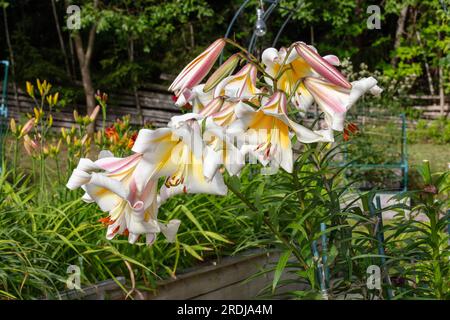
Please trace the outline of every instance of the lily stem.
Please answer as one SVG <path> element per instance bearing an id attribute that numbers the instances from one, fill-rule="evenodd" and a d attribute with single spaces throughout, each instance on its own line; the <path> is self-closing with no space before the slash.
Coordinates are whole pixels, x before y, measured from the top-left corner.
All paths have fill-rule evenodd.
<path id="1" fill-rule="evenodd" d="M 263 215 L 263 221 L 266 226 L 271 230 L 271 232 L 289 248 L 290 248 L 293 253 L 297 259 L 304 268 L 305 270 L 310 269 L 297 247 L 288 241 L 275 227 L 270 221 L 269 218 Z M 256 213 L 259 213 L 259 211 L 242 193 L 234 189 L 226 180 L 225 184 L 227 185 L 228 189 L 232 191 L 249 209 Z"/>

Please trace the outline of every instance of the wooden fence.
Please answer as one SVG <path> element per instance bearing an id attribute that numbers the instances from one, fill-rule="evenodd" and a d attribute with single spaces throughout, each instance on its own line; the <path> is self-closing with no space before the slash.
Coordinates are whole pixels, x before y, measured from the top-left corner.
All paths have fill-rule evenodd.
<path id="1" fill-rule="evenodd" d="M 171 94 L 155 86 L 153 89 L 147 89 L 138 91 L 139 100 L 141 108 L 144 123 L 151 123 L 156 127 L 161 127 L 166 125 L 172 116 L 180 114 L 179 108 L 174 105 Z M 115 94 L 110 94 L 108 99 L 107 120 L 107 124 L 110 124 L 117 119 L 125 115 L 131 115 L 130 122 L 135 125 L 140 125 L 139 120 L 138 111 L 136 107 L 136 100 L 134 94 L 129 92 L 122 92 Z M 22 115 L 28 113 L 32 113 L 34 105 L 33 101 L 23 90 L 19 89 L 17 101 L 11 89 L 8 93 L 8 104 L 9 116 L 17 119 Z M 74 104 L 63 107 L 53 114 L 55 127 L 70 127 L 74 124 L 73 115 L 73 111 L 76 110 L 82 115 L 86 114 L 86 106 L 82 104 Z M 101 126 L 101 117 L 97 117 L 97 126 Z"/>
<path id="2" fill-rule="evenodd" d="M 448 117 L 450 114 L 450 100 L 447 95 L 444 100 L 445 104 L 444 103 L 443 114 L 440 104 L 439 106 L 440 97 L 436 95 L 433 96 L 429 95 L 424 95 L 420 96 L 414 95 L 409 96 L 414 101 L 415 105 L 412 107 L 421 111 L 421 117 L 427 119 L 435 119 L 439 117 L 444 116 Z"/>
<path id="3" fill-rule="evenodd" d="M 144 123 L 151 123 L 156 127 L 161 127 L 166 125 L 172 116 L 180 114 L 179 108 L 175 106 L 172 100 L 172 96 L 164 87 L 156 85 L 150 85 L 143 89 L 138 91 L 139 100 L 141 108 Z M 136 101 L 134 94 L 130 92 L 122 92 L 115 94 L 110 94 L 108 101 L 107 123 L 108 125 L 117 119 L 128 114 L 131 116 L 131 123 L 135 125 L 140 125 Z M 17 119 L 22 115 L 26 113 L 31 113 L 34 106 L 32 99 L 21 89 L 19 89 L 17 102 L 13 93 L 12 88 L 9 88 L 8 95 L 8 102 L 9 116 Z M 410 96 L 418 104 L 413 107 L 422 111 L 422 117 L 428 119 L 435 119 L 442 115 L 438 96 Z M 86 109 L 85 105 L 80 103 L 67 106 L 54 113 L 54 127 L 70 127 L 74 124 L 73 117 L 73 111 L 76 110 L 82 115 L 86 114 Z M 448 117 L 450 113 L 450 104 L 447 98 L 444 110 L 444 115 Z M 98 117 L 96 125 L 101 127 L 101 117 Z"/>

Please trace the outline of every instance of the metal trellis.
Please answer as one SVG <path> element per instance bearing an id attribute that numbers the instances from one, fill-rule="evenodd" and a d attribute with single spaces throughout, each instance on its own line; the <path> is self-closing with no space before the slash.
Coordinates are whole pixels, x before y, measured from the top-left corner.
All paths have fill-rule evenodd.
<path id="1" fill-rule="evenodd" d="M 3 151 L 4 147 L 4 143 L 3 143 L 8 123 L 7 121 L 8 117 L 7 94 L 8 83 L 8 79 L 9 61 L 5 60 L 1 60 L 0 65 L 3 65 L 4 71 L 3 81 L 2 86 L 2 92 L 0 104 L 0 159 L 2 159 Z M 0 165 L 0 173 L 2 170 L 1 163 Z"/>
<path id="2" fill-rule="evenodd" d="M 275 47 L 283 31 L 288 23 L 292 18 L 295 12 L 296 12 L 300 9 L 304 2 L 300 0 L 295 8 L 291 9 L 280 5 L 280 0 L 261 0 L 261 3 L 265 3 L 269 5 L 267 9 L 264 12 L 263 18 L 264 22 L 267 22 L 271 15 L 277 7 L 286 10 L 290 12 L 287 16 L 285 20 L 280 28 L 277 33 L 272 43 L 272 47 Z M 238 17 L 243 13 L 245 8 L 250 4 L 251 0 L 244 0 L 241 5 L 235 13 L 227 28 L 224 38 L 229 38 L 232 31 L 234 25 Z M 254 30 L 248 44 L 247 49 L 250 53 L 254 52 L 257 41 L 256 31 Z M 223 52 L 220 58 L 220 64 L 223 60 Z"/>

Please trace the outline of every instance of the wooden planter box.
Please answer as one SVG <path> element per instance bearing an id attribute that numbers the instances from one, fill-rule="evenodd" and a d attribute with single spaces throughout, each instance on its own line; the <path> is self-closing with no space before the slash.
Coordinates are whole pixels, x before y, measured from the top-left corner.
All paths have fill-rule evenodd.
<path id="1" fill-rule="evenodd" d="M 264 288 L 271 285 L 273 278 L 273 271 L 253 279 L 247 280 L 252 276 L 263 269 L 271 266 L 278 261 L 279 254 L 275 252 L 252 251 L 238 256 L 224 258 L 218 263 L 197 267 L 179 274 L 176 279 L 170 279 L 159 282 L 156 293 L 141 291 L 133 293 L 133 299 L 157 300 L 166 299 L 186 300 L 205 299 L 221 299 L 226 300 L 230 299 L 247 300 L 256 298 Z M 83 291 L 70 290 L 61 294 L 61 299 L 76 299 L 99 300 L 109 299 L 116 300 L 125 298 L 126 294 L 113 280 L 107 280 L 96 285 L 84 288 Z M 277 290 L 277 294 L 293 290 L 304 290 L 305 287 L 299 284 L 286 286 Z M 125 278 L 119 276 L 118 281 L 127 287 Z M 287 279 L 286 272 L 282 279 Z"/>

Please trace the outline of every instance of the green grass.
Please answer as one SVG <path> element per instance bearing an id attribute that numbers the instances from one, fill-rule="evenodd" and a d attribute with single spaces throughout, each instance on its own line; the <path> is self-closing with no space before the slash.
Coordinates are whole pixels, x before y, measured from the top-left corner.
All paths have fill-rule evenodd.
<path id="1" fill-rule="evenodd" d="M 408 156 L 410 165 L 412 168 L 416 167 L 421 164 L 423 160 L 429 160 L 434 170 L 439 171 L 443 171 L 448 170 L 448 163 L 450 163 L 450 145 L 439 145 L 428 143 L 421 143 L 419 144 L 412 144 L 408 145 Z"/>

